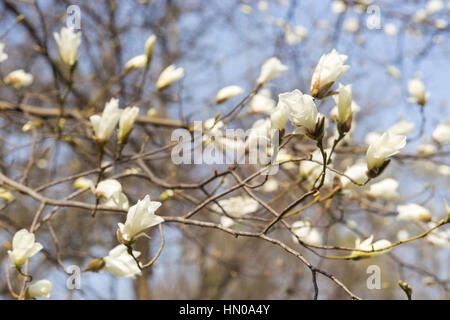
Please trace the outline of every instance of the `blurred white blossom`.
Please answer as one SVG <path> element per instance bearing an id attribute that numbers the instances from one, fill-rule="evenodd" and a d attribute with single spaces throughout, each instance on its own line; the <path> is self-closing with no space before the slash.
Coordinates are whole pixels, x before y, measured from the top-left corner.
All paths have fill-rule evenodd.
<path id="1" fill-rule="evenodd" d="M 25 87 L 31 85 L 33 81 L 33 75 L 25 72 L 23 69 L 19 69 L 11 72 L 4 78 L 4 83 L 13 87 L 17 89 L 21 87 Z"/>

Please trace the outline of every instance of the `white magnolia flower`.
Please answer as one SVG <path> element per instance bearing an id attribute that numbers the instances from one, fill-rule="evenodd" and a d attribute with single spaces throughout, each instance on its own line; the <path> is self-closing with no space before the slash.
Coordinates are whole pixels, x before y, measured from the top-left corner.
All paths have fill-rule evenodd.
<path id="1" fill-rule="evenodd" d="M 397 135 L 405 135 L 413 132 L 415 128 L 415 124 L 413 122 L 409 122 L 405 120 L 401 120 L 394 125 L 390 127 L 387 131 L 392 134 Z"/>
<path id="2" fill-rule="evenodd" d="M 33 299 L 31 298 L 40 297 L 45 297 L 49 298 L 50 297 L 50 293 L 52 289 L 53 285 L 51 281 L 47 280 L 39 280 L 34 283 L 27 288 L 27 297 Z"/>
<path id="3" fill-rule="evenodd" d="M 312 96 L 320 99 L 327 96 L 332 87 L 336 80 L 345 75 L 348 70 L 350 66 L 344 64 L 348 57 L 346 55 L 340 54 L 334 49 L 330 53 L 322 55 L 314 71 L 311 82 L 310 90 Z"/>
<path id="4" fill-rule="evenodd" d="M 131 107 L 128 107 L 123 110 L 120 116 L 119 123 L 118 138 L 119 144 L 123 144 L 127 142 L 128 138 L 131 133 L 133 129 L 134 124 L 139 112 L 139 108 L 135 106 Z"/>
<path id="5" fill-rule="evenodd" d="M 345 21 L 344 25 L 344 29 L 346 32 L 353 33 L 357 32 L 359 28 L 359 18 L 355 17 L 354 18 L 350 18 Z"/>
<path id="6" fill-rule="evenodd" d="M 152 57 L 153 51 L 154 50 L 154 46 L 156 42 L 157 38 L 155 35 L 151 35 L 146 41 L 145 46 L 146 55 L 147 59 L 147 63 Z"/>
<path id="7" fill-rule="evenodd" d="M 355 242 L 355 249 L 367 251 L 378 250 L 385 248 L 391 245 L 390 241 L 383 239 L 384 240 L 379 240 L 373 243 L 373 235 L 372 235 L 363 241 L 361 241 L 358 237 Z M 361 259 L 368 258 L 380 255 L 385 253 L 391 249 L 387 249 L 389 250 L 385 250 L 374 252 L 369 252 L 353 251 L 351 255 L 354 259 Z"/>
<path id="8" fill-rule="evenodd" d="M 25 72 L 23 69 L 19 69 L 11 72 L 4 78 L 4 83 L 13 87 L 17 89 L 21 87 L 23 87 L 31 85 L 33 81 L 33 75 Z"/>
<path id="9" fill-rule="evenodd" d="M 184 77 L 184 69 L 182 68 L 176 68 L 175 65 L 170 65 L 162 71 L 156 83 L 156 88 L 159 90 L 164 88 L 170 85 L 174 82 Z"/>
<path id="10" fill-rule="evenodd" d="M 127 61 L 124 67 L 125 72 L 128 72 L 137 69 L 145 67 L 147 65 L 148 59 L 146 54 L 142 54 L 137 56 L 136 56 Z"/>
<path id="11" fill-rule="evenodd" d="M 262 191 L 265 193 L 270 193 L 275 191 L 279 189 L 279 185 L 278 181 L 274 178 L 269 178 L 264 185 L 263 184 Z"/>
<path id="12" fill-rule="evenodd" d="M 240 87 L 236 85 L 232 85 L 223 88 L 220 90 L 218 92 L 216 96 L 216 103 L 219 104 L 224 102 L 230 98 L 241 94 L 243 93 L 243 89 Z"/>
<path id="13" fill-rule="evenodd" d="M 450 119 L 448 119 L 437 125 L 435 129 L 432 134 L 433 140 L 441 144 L 445 144 L 450 143 Z"/>
<path id="14" fill-rule="evenodd" d="M 396 67 L 392 65 L 391 65 L 387 67 L 387 71 L 390 76 L 395 79 L 397 79 L 399 78 L 401 74 L 400 70 Z"/>
<path id="15" fill-rule="evenodd" d="M 105 256 L 103 259 L 105 263 L 105 269 L 113 274 L 118 277 L 134 278 L 138 275 L 141 275 L 141 271 L 133 257 L 128 253 L 128 249 L 124 244 L 118 245 L 109 252 L 108 256 Z M 132 252 L 135 258 L 139 257 L 141 253 L 133 250 Z"/>
<path id="16" fill-rule="evenodd" d="M 223 209 L 231 216 L 238 218 L 242 217 L 257 210 L 259 205 L 257 201 L 250 197 L 244 196 L 237 196 L 219 200 L 218 202 Z M 223 212 L 217 204 L 214 204 L 211 206 L 213 210 L 219 212 Z"/>
<path id="17" fill-rule="evenodd" d="M 236 222 L 230 217 L 236 218 L 241 218 L 248 214 L 253 212 L 257 210 L 259 205 L 257 201 L 252 198 L 244 196 L 237 196 L 229 198 L 218 200 L 220 207 L 216 204 L 212 204 L 211 208 L 218 213 L 222 213 L 221 206 L 228 215 L 231 217 L 222 216 L 220 220 L 221 224 L 225 227 L 231 227 Z"/>
<path id="18" fill-rule="evenodd" d="M 272 112 L 270 117 L 271 123 L 271 128 L 281 130 L 285 128 L 286 123 L 288 120 L 288 116 L 285 104 L 281 103 Z"/>
<path id="19" fill-rule="evenodd" d="M 122 191 L 122 187 L 119 181 L 112 179 L 108 179 L 100 182 L 97 187 L 95 191 L 95 196 L 105 200 L 105 205 L 108 206 L 119 207 L 123 209 L 128 209 L 129 205 L 128 199 Z"/>
<path id="20" fill-rule="evenodd" d="M 409 102 L 416 103 L 423 106 L 426 104 L 430 94 L 425 92 L 425 87 L 423 83 L 420 79 L 416 78 L 414 78 L 408 82 L 408 90 L 411 95 L 411 96 L 408 100 Z"/>
<path id="21" fill-rule="evenodd" d="M 322 243 L 322 237 L 319 231 L 315 228 L 311 227 L 311 222 L 307 221 L 300 220 L 293 223 L 291 226 L 293 233 L 297 236 L 296 238 L 293 234 L 292 237 L 293 241 L 298 242 L 298 241 L 297 237 L 304 241 L 308 244 L 315 245 L 321 245 Z"/>
<path id="22" fill-rule="evenodd" d="M 275 57 L 272 57 L 265 61 L 261 68 L 260 74 L 257 80 L 258 85 L 262 85 L 268 81 L 272 79 L 277 78 L 282 74 L 280 73 L 287 71 L 288 67 L 282 64 L 279 59 Z"/>
<path id="23" fill-rule="evenodd" d="M 429 0 L 427 4 L 426 10 L 429 15 L 430 15 L 439 11 L 443 8 L 444 5 L 442 0 Z"/>
<path id="24" fill-rule="evenodd" d="M 358 183 L 362 183 L 366 182 L 367 178 L 367 169 L 366 165 L 363 161 L 359 161 L 345 170 L 345 175 L 349 177 L 353 180 Z M 355 185 L 349 179 L 344 176 L 341 176 L 340 178 L 343 188 L 351 188 Z"/>
<path id="25" fill-rule="evenodd" d="M 399 185 L 398 181 L 394 180 L 396 179 L 387 178 L 377 183 L 371 185 L 369 190 L 367 192 L 368 195 L 375 198 L 381 198 L 387 200 L 393 200 L 399 197 L 399 194 L 397 190 Z"/>
<path id="26" fill-rule="evenodd" d="M 54 32 L 54 37 L 56 42 L 58 46 L 59 53 L 62 60 L 66 65 L 72 66 L 76 63 L 77 59 L 77 50 L 81 42 L 81 32 L 75 32 L 71 29 L 63 27 L 61 30 L 60 34 Z"/>
<path id="27" fill-rule="evenodd" d="M 139 200 L 135 205 L 129 208 L 125 224 L 119 223 L 118 236 L 119 240 L 123 243 L 127 243 L 131 242 L 144 234 L 144 230 L 151 227 L 160 224 L 165 220 L 163 218 L 155 214 L 155 211 L 161 206 L 161 202 L 151 201 L 149 195 L 146 195 L 143 200 Z"/>
<path id="28" fill-rule="evenodd" d="M 409 221 L 416 221 L 418 220 L 426 222 L 430 221 L 432 218 L 431 214 L 429 210 L 417 204 L 413 203 L 408 203 L 410 204 L 400 205 L 398 207 L 398 211 L 399 213 L 397 217 L 398 220 Z"/>
<path id="29" fill-rule="evenodd" d="M 112 134 L 120 117 L 122 110 L 119 109 L 119 99 L 113 98 L 108 102 L 107 102 L 103 111 L 102 116 L 94 115 L 90 117 L 90 121 L 93 127 L 95 134 L 96 139 L 101 143 L 107 142 Z"/>
<path id="30" fill-rule="evenodd" d="M 398 153 L 406 144 L 406 137 L 402 135 L 396 135 L 386 132 L 372 144 L 368 148 L 366 155 L 367 168 L 370 170 L 375 169 L 381 168 L 384 164 L 386 159 Z"/>
<path id="31" fill-rule="evenodd" d="M 279 106 L 283 105 L 286 107 L 289 119 L 295 126 L 299 126 L 305 128 L 308 132 L 312 133 L 315 131 L 320 115 L 315 104 L 313 98 L 309 95 L 303 94 L 300 90 L 296 89 L 291 92 L 283 93 L 279 95 Z"/>
<path id="32" fill-rule="evenodd" d="M 8 56 L 4 51 L 5 44 L 0 42 L 0 63 L 4 61 L 8 58 Z"/>
<path id="33" fill-rule="evenodd" d="M 226 228 L 229 228 L 235 224 L 235 221 L 233 219 L 226 216 L 221 216 L 220 219 L 220 225 L 221 225 Z"/>
<path id="34" fill-rule="evenodd" d="M 21 229 L 15 233 L 12 243 L 12 250 L 9 250 L 8 253 L 9 256 L 16 266 L 19 267 L 25 263 L 27 259 L 31 257 L 41 250 L 44 247 L 39 243 L 35 242 L 35 235 L 29 232 L 25 229 Z"/>
<path id="35" fill-rule="evenodd" d="M 384 31 L 387 35 L 392 36 L 393 36 L 397 35 L 398 31 L 397 27 L 393 24 L 391 23 L 389 23 L 384 26 Z"/>
<path id="36" fill-rule="evenodd" d="M 275 107 L 276 103 L 271 97 L 271 95 L 270 90 L 266 89 L 262 89 L 251 99 L 250 104 L 250 112 L 259 113 L 271 114 L 271 113 Z"/>

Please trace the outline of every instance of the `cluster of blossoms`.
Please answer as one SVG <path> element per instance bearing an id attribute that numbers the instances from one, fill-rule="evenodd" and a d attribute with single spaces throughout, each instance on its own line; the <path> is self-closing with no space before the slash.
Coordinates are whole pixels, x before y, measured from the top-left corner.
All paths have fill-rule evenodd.
<path id="1" fill-rule="evenodd" d="M 131 207 L 119 181 L 112 179 L 108 179 L 101 181 L 96 185 L 89 179 L 82 177 L 74 180 L 74 187 L 82 189 L 90 188 L 96 197 L 106 206 L 128 210 L 127 217 L 125 223 L 119 223 L 117 231 L 117 238 L 121 244 L 112 249 L 106 257 L 94 259 L 88 264 L 84 271 L 90 271 L 97 272 L 104 269 L 119 277 L 133 278 L 141 274 L 142 264 L 138 259 L 140 252 L 131 249 L 138 238 L 145 235 L 145 230 L 164 221 L 162 217 L 156 215 L 155 211 L 161 206 L 160 202 L 151 201 L 148 195 Z M 121 149 L 125 146 L 133 130 L 134 125 L 140 109 L 135 106 L 119 109 L 119 99 L 112 98 L 106 105 L 101 115 L 94 115 L 89 118 L 93 129 L 95 141 L 99 145 L 101 152 L 110 139 L 118 123 L 117 138 Z M 23 273 L 22 267 L 30 258 L 43 249 L 43 245 L 35 241 L 35 234 L 22 228 L 13 235 L 12 248 L 8 252 L 9 257 L 20 274 L 31 278 L 32 277 Z M 62 28 L 60 33 L 53 33 L 57 45 L 61 61 L 73 71 L 77 63 L 77 51 L 81 41 L 81 32 L 76 33 L 72 29 Z M 146 43 L 146 53 L 130 60 L 125 66 L 125 74 L 135 69 L 149 65 L 156 40 L 156 36 L 151 36 Z M 53 286 L 49 280 L 38 280 L 27 286 L 25 293 L 25 299 L 33 299 L 37 297 L 49 297 Z M 4 83 L 17 89 L 32 84 L 33 76 L 20 69 L 12 72 L 5 77 Z M 175 81 L 183 77 L 183 69 L 176 69 L 171 65 L 161 73 L 156 86 L 158 90 L 168 86 Z M 15 197 L 8 191 L 1 188 L 0 193 L 1 198 L 11 201 Z M 0 62 L 4 61 L 9 57 L 4 51 L 4 44 L 0 42 Z"/>
<path id="2" fill-rule="evenodd" d="M 333 171 L 324 169 L 323 162 L 331 167 L 334 147 L 350 135 L 354 126 L 354 114 L 361 109 L 352 98 L 352 86 L 339 83 L 338 88 L 334 89 L 336 82 L 345 75 L 350 67 L 344 64 L 348 57 L 333 50 L 321 57 L 313 73 L 310 89 L 310 94 L 304 93 L 297 89 L 289 92 L 279 94 L 277 102 L 272 99 L 269 89 L 260 89 L 270 80 L 278 77 L 288 68 L 273 56 L 263 64 L 257 83 L 260 90 L 250 101 L 250 112 L 270 115 L 270 117 L 257 120 L 253 125 L 245 144 L 250 146 L 253 142 L 270 141 L 275 132 L 285 135 L 288 121 L 294 129 L 289 135 L 302 135 L 316 142 L 318 147 L 311 155 L 311 161 L 300 161 L 300 179 L 308 180 L 313 189 L 319 177 L 323 175 L 323 183 L 331 185 L 337 174 Z M 344 173 L 339 179 L 344 193 L 365 185 L 370 181 L 380 176 L 390 162 L 390 158 L 398 153 L 406 144 L 406 135 L 414 130 L 415 124 L 402 120 L 383 133 L 374 132 L 370 134 L 365 160 L 360 159 L 346 169 Z M 218 205 L 213 205 L 214 212 L 220 213 L 222 209 L 227 213 L 221 216 L 220 223 L 225 227 L 230 228 L 236 223 L 236 219 L 244 219 L 247 214 L 257 211 L 258 203 L 250 197 L 237 196 L 231 198 L 219 200 Z M 347 258 L 355 260 L 372 257 L 386 252 L 392 247 L 390 241 L 382 239 L 374 242 L 372 236 L 363 241 L 357 238 L 354 252 Z M 399 199 L 398 182 L 394 179 L 388 178 L 372 184 L 365 192 L 367 197 L 375 199 L 395 200 Z M 291 225 L 295 240 L 300 239 L 310 245 L 320 245 L 323 241 L 320 232 L 307 220 L 299 220 Z M 417 221 L 430 222 L 433 218 L 429 210 L 415 203 L 398 205 L 397 221 Z M 332 96 L 336 105 L 331 111 L 331 119 L 336 122 L 336 134 L 328 139 L 331 148 L 325 149 L 323 141 L 328 121 L 318 110 L 316 102 Z M 410 100 L 424 107 L 429 95 L 418 78 L 409 83 Z M 219 91 L 215 102 L 220 103 L 243 92 L 239 86 L 230 86 Z M 433 136 L 435 140 L 446 141 L 449 127 L 445 122 L 437 127 Z M 214 131 L 220 131 L 224 126 L 223 122 L 209 119 L 209 127 Z M 288 154 L 280 150 L 277 160 L 290 158 Z M 276 179 L 272 179 L 271 183 L 277 184 Z"/>
<path id="3" fill-rule="evenodd" d="M 255 122 L 246 141 L 235 141 L 219 140 L 223 145 L 246 148 L 263 142 L 270 143 L 276 133 L 281 135 L 280 139 L 288 135 L 299 135 L 313 141 L 317 147 L 310 155 L 309 160 L 301 161 L 299 168 L 300 178 L 308 181 L 312 190 L 318 191 L 321 186 L 334 183 L 336 173 L 327 169 L 333 162 L 333 152 L 337 144 L 351 134 L 355 123 L 354 115 L 361 109 L 352 98 L 352 84 L 337 83 L 351 67 L 345 63 L 349 57 L 334 50 L 320 57 L 312 75 L 308 94 L 296 89 L 278 95 L 278 101 L 272 99 L 271 91 L 263 87 L 271 80 L 279 77 L 289 69 L 276 57 L 270 58 L 262 65 L 250 103 L 250 112 L 266 114 L 266 117 Z M 128 198 L 118 180 L 106 178 L 95 185 L 91 180 L 82 177 L 73 182 L 76 188 L 90 188 L 95 196 L 104 206 L 127 210 L 126 221 L 117 225 L 116 236 L 119 243 L 106 256 L 90 261 L 84 271 L 98 272 L 104 269 L 119 277 L 136 278 L 144 266 L 138 259 L 141 253 L 133 249 L 133 244 L 141 237 L 146 236 L 145 230 L 165 222 L 156 212 L 162 203 L 150 200 L 149 194 L 130 207 Z M 365 138 L 368 145 L 364 160 L 359 159 L 345 169 L 344 174 L 339 177 L 340 188 L 348 192 L 380 176 L 388 166 L 392 157 L 406 146 L 406 135 L 414 130 L 414 124 L 401 121 L 384 132 L 372 132 Z M 133 105 L 120 110 L 118 98 L 110 98 L 101 115 L 92 115 L 89 119 L 101 154 L 117 128 L 117 142 L 121 150 L 127 144 L 139 114 L 139 108 Z M 257 211 L 259 207 L 258 202 L 250 197 L 238 196 L 220 200 L 210 208 L 216 213 L 221 214 L 220 223 L 224 228 L 230 228 L 248 215 Z M 16 232 L 12 240 L 12 247 L 8 254 L 16 269 L 22 274 L 22 266 L 44 247 L 35 240 L 35 235 L 25 229 Z M 61 61 L 73 71 L 77 63 L 77 52 L 81 42 L 81 33 L 63 27 L 60 33 L 54 34 Z M 364 240 L 356 239 L 354 250 L 348 258 L 356 260 L 377 256 L 386 252 L 393 246 L 390 241 L 383 239 L 374 242 L 374 236 Z M 295 242 L 303 241 L 309 245 L 321 245 L 324 241 L 318 228 L 313 227 L 311 222 L 305 219 L 291 223 L 292 237 Z M 436 225 L 429 210 L 415 202 L 397 206 L 397 221 L 421 221 L 429 224 L 431 229 Z M 398 183 L 395 179 L 387 178 L 370 185 L 365 192 L 366 197 L 391 201 L 399 198 Z M 149 68 L 157 38 L 152 34 L 145 43 L 145 53 L 134 57 L 124 64 L 123 75 L 141 68 Z M 409 101 L 424 107 L 427 103 L 430 95 L 419 77 L 408 82 Z M 184 77 L 184 69 L 169 65 L 160 74 L 155 84 L 156 90 L 162 90 Z M 336 122 L 335 134 L 325 142 L 328 120 L 318 109 L 317 102 L 332 97 L 336 105 L 331 111 L 331 120 Z M 17 89 L 28 86 L 33 82 L 33 76 L 20 69 L 11 72 L 3 79 L 4 83 Z M 47 280 L 39 280 L 27 286 L 26 298 L 49 297 L 53 284 Z M 220 89 L 215 96 L 215 104 L 221 104 L 232 98 L 243 94 L 244 90 L 235 84 Z M 450 119 L 438 124 L 432 135 L 434 141 L 439 145 L 450 143 Z M 209 131 L 204 137 L 204 142 L 209 142 L 209 136 L 219 132 L 226 124 L 216 119 L 208 119 L 203 126 Z M 287 42 L 295 43 L 306 37 L 306 31 L 285 25 Z M 437 245 L 447 245 L 450 241 L 450 234 L 444 232 L 434 234 L 427 239 Z M 425 14 L 430 15 L 438 10 L 439 1 L 430 1 Z M 336 12 L 346 11 L 345 1 L 333 1 L 333 7 Z M 266 181 L 266 193 L 277 189 L 277 183 L 274 179 Z M 345 29 L 354 33 L 359 27 L 355 22 L 346 22 Z M 4 45 L 0 42 L 0 64 L 9 57 L 4 51 Z M 280 149 L 277 160 L 289 159 L 290 155 Z M 5 190 L 0 189 L 0 197 L 8 200 L 13 196 Z M 434 146 L 423 147 L 423 155 L 435 152 Z M 396 32 L 392 26 L 386 32 L 392 34 Z M 288 122 L 294 130 L 287 134 Z M 398 75 L 394 69 L 390 69 L 393 75 Z M 321 176 L 323 181 L 316 186 Z"/>

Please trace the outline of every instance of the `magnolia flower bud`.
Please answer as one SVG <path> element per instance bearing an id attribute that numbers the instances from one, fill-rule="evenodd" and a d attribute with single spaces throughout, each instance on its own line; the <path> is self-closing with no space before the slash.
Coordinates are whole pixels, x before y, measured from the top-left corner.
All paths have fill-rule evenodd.
<path id="1" fill-rule="evenodd" d="M 415 221 L 419 220 L 420 221 L 427 222 L 431 221 L 432 217 L 430 211 L 427 209 L 417 204 L 413 203 L 408 203 L 410 204 L 403 205 L 399 205 L 398 208 L 398 213 L 397 220 L 410 221 Z"/>
<path id="2" fill-rule="evenodd" d="M 61 30 L 60 34 L 54 32 L 54 37 L 56 42 L 58 46 L 59 53 L 62 60 L 66 65 L 72 66 L 76 63 L 77 59 L 77 50 L 81 42 L 81 32 L 76 33 L 71 29 L 63 27 Z"/>
<path id="3" fill-rule="evenodd" d="M 86 267 L 83 271 L 84 272 L 90 271 L 93 272 L 98 272 L 104 268 L 105 266 L 105 260 L 104 262 L 103 258 L 95 258 L 88 262 L 87 266 Z"/>
<path id="4" fill-rule="evenodd" d="M 388 247 L 392 243 L 387 240 L 379 240 L 373 243 L 373 235 L 361 242 L 359 238 L 355 240 L 355 249 L 367 251 L 375 250 L 379 250 Z M 369 252 L 353 251 L 351 255 L 351 259 L 356 260 L 364 259 L 369 258 L 383 254 L 389 251 L 389 249 L 380 251 L 373 252 Z"/>
<path id="5" fill-rule="evenodd" d="M 119 108 L 119 99 L 113 98 L 108 102 L 106 104 L 102 116 L 96 115 L 91 116 L 90 120 L 94 130 L 96 139 L 99 144 L 104 143 L 108 141 L 113 132 L 116 125 L 119 120 L 122 111 Z"/>
<path id="6" fill-rule="evenodd" d="M 216 96 L 216 103 L 219 104 L 224 102 L 230 98 L 241 94 L 243 93 L 243 89 L 241 87 L 234 85 L 230 86 L 225 87 L 220 90 L 219 91 Z"/>
<path id="7" fill-rule="evenodd" d="M 8 58 L 8 56 L 5 52 L 4 54 L 4 47 L 5 47 L 4 43 L 0 43 L 0 63 L 4 61 Z"/>
<path id="8" fill-rule="evenodd" d="M 312 97 L 306 94 L 303 94 L 300 90 L 296 89 L 291 92 L 284 93 L 279 95 L 279 106 L 284 106 L 286 107 L 289 120 L 296 126 L 301 127 L 296 129 L 295 133 L 303 133 L 315 140 L 319 140 L 323 137 L 324 129 L 324 122 L 325 118 L 319 114 L 316 106 Z"/>
<path id="9" fill-rule="evenodd" d="M 350 18 L 344 21 L 344 29 L 346 32 L 353 33 L 357 32 L 359 28 L 359 18 L 357 17 L 353 17 L 355 18 Z"/>
<path id="10" fill-rule="evenodd" d="M 119 181 L 112 179 L 108 179 L 100 182 L 97 187 L 95 191 L 96 197 L 101 198 L 105 200 L 105 205 L 108 206 L 119 207 L 124 209 L 128 209 L 129 205 L 128 200 L 126 196 L 122 191 L 122 187 Z"/>
<path id="11" fill-rule="evenodd" d="M 34 299 L 32 298 L 39 297 L 50 297 L 50 293 L 53 287 L 52 282 L 51 282 L 47 280 L 39 280 L 34 283 L 27 288 L 27 292 L 26 294 L 27 298 Z"/>
<path id="12" fill-rule="evenodd" d="M 406 137 L 402 135 L 396 135 L 386 132 L 373 143 L 369 146 L 367 151 L 366 156 L 367 167 L 369 171 L 369 176 L 372 178 L 378 176 L 384 170 L 388 163 L 386 159 L 391 156 L 397 154 L 406 144 Z"/>
<path id="13" fill-rule="evenodd" d="M 142 54 L 137 56 L 136 56 L 127 61 L 124 67 L 124 72 L 129 72 L 139 68 L 145 67 L 146 66 L 148 61 L 147 56 L 148 55 Z"/>
<path id="14" fill-rule="evenodd" d="M 155 201 L 151 201 L 148 195 L 143 198 L 143 200 L 139 200 L 135 205 L 129 208 L 125 224 L 120 223 L 118 224 L 119 228 L 118 236 L 122 243 L 127 244 L 132 242 L 141 236 L 145 234 L 142 232 L 146 229 L 159 224 L 165 220 L 163 218 L 155 214 L 155 211 L 160 207 L 161 203 Z"/>
<path id="15" fill-rule="evenodd" d="M 312 77 L 310 89 L 311 91 L 311 96 L 316 98 L 321 99 L 329 95 L 332 87 L 337 79 L 345 75 L 350 66 L 344 64 L 348 57 L 345 55 L 339 54 L 334 48 L 330 53 L 322 55 L 315 69 Z"/>
<path id="16" fill-rule="evenodd" d="M 182 68 L 176 68 L 175 65 L 170 65 L 162 71 L 156 83 L 156 87 L 159 91 L 160 90 L 170 85 L 174 82 L 184 77 L 184 69 Z"/>
<path id="17" fill-rule="evenodd" d="M 4 79 L 4 83 L 13 87 L 17 89 L 21 87 L 23 87 L 31 85 L 33 81 L 33 75 L 25 72 L 24 70 L 20 69 L 12 72 L 7 75 Z"/>
<path id="18" fill-rule="evenodd" d="M 94 185 L 93 181 L 89 179 L 84 177 L 79 177 L 81 178 L 77 178 L 73 183 L 73 186 L 78 189 L 83 189 L 92 187 Z"/>
<path id="19" fill-rule="evenodd" d="M 398 79 L 400 77 L 401 73 L 399 69 L 393 65 L 391 65 L 387 67 L 387 71 L 390 76 L 395 79 Z"/>
<path id="20" fill-rule="evenodd" d="M 156 42 L 157 38 L 155 35 L 151 35 L 147 40 L 145 44 L 145 47 L 146 55 L 148 62 L 151 60 L 154 48 L 154 46 Z"/>
<path id="21" fill-rule="evenodd" d="M 432 135 L 434 141 L 440 144 L 445 144 L 450 143 L 450 119 L 447 119 L 438 125 L 433 132 Z"/>
<path id="22" fill-rule="evenodd" d="M 41 250 L 44 247 L 39 243 L 35 242 L 35 238 L 34 234 L 29 232 L 25 229 L 22 229 L 15 233 L 13 238 L 12 245 L 12 250 L 8 251 L 9 256 L 16 266 L 20 268 L 25 262 L 27 260 Z"/>
<path id="23" fill-rule="evenodd" d="M 118 277 L 134 278 L 138 275 L 141 275 L 141 271 L 133 257 L 129 254 L 127 246 L 120 244 L 111 250 L 108 255 L 103 258 L 105 269 L 113 274 Z M 133 255 L 135 258 L 139 257 L 141 253 L 137 251 L 132 251 Z"/>
<path id="24" fill-rule="evenodd" d="M 272 57 L 265 61 L 261 68 L 260 74 L 257 80 L 258 85 L 262 85 L 268 81 L 272 79 L 277 78 L 282 74 L 280 73 L 287 71 L 288 67 L 282 64 L 278 58 L 274 57 Z"/>
<path id="25" fill-rule="evenodd" d="M 9 191 L 5 189 L 1 188 L 0 189 L 0 198 L 5 200 L 7 201 L 11 201 L 15 199 L 14 195 Z"/>
<path id="26" fill-rule="evenodd" d="M 408 100 L 409 102 L 416 103 L 422 106 L 424 106 L 427 102 L 427 100 L 430 94 L 425 92 L 425 88 L 423 83 L 420 79 L 416 78 L 417 79 L 413 79 L 408 82 L 408 90 L 411 95 L 411 96 Z"/>
<path id="27" fill-rule="evenodd" d="M 139 112 L 139 108 L 135 106 L 131 107 L 129 107 L 125 108 L 121 114 L 119 122 L 118 139 L 118 144 L 123 145 L 127 143 L 129 136 L 132 132 L 134 123 L 137 117 Z"/>
<path id="28" fill-rule="evenodd" d="M 286 123 L 288 119 L 288 115 L 287 113 L 286 106 L 283 104 L 279 104 L 276 109 L 272 112 L 270 117 L 271 123 L 271 129 L 283 130 L 285 127 Z"/>
<path id="29" fill-rule="evenodd" d="M 338 114 L 339 118 L 338 119 L 338 130 L 340 134 L 344 134 L 351 130 L 352 114 L 352 92 L 351 85 L 344 86 L 341 84 L 339 84 L 339 91 L 337 100 Z"/>

